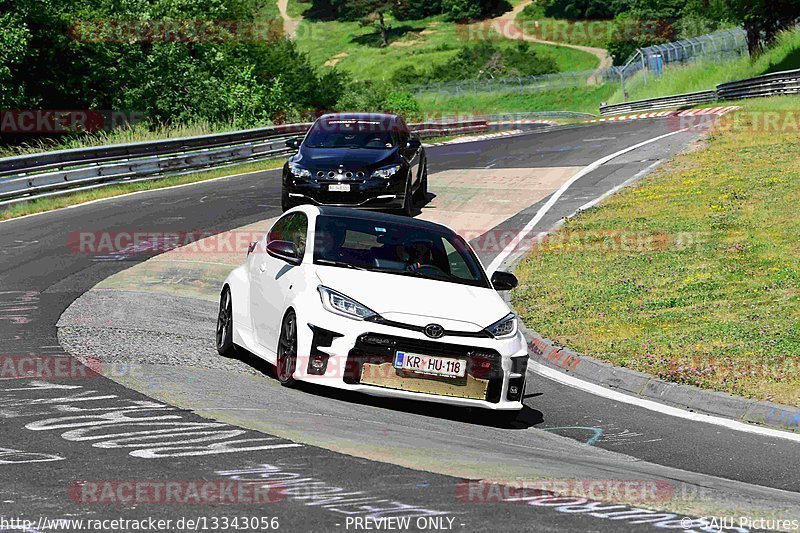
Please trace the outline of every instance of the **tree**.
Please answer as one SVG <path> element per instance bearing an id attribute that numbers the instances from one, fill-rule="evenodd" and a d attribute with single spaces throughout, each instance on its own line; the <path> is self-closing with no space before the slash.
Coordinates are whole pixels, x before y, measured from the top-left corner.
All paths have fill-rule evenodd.
<path id="1" fill-rule="evenodd" d="M 0 109 L 19 107 L 23 96 L 18 85 L 14 79 L 14 67 L 18 66 L 24 59 L 30 38 L 30 33 L 27 27 L 20 18 L 11 13 L 0 14 Z"/>
<path id="2" fill-rule="evenodd" d="M 361 20 L 362 25 L 369 26 L 376 26 L 380 33 L 381 37 L 381 47 L 388 47 L 388 28 L 386 22 L 386 16 L 391 13 L 400 3 L 396 0 L 355 0 L 348 3 L 348 9 Z"/>
<path id="3" fill-rule="evenodd" d="M 439 14 L 442 12 L 441 0 L 403 0 L 398 2 L 393 11 L 394 16 L 399 20 L 416 20 Z"/>
<path id="4" fill-rule="evenodd" d="M 763 46 L 771 44 L 779 32 L 796 24 L 800 19 L 800 0 L 725 0 L 731 19 L 743 24 L 748 36 L 748 44 L 751 54 L 757 54 Z"/>
<path id="5" fill-rule="evenodd" d="M 511 6 L 507 0 L 442 0 L 441 5 L 442 13 L 446 15 L 449 20 L 461 22 L 478 19 L 493 15 L 499 15 L 509 10 Z"/>

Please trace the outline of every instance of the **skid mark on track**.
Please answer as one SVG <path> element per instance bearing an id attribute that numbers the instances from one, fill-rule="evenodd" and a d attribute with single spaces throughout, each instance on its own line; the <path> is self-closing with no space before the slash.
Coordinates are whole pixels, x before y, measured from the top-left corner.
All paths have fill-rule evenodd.
<path id="1" fill-rule="evenodd" d="M 0 292 L 0 321 L 7 321 L 16 324 L 22 325 L 27 324 L 33 321 L 35 313 L 38 312 L 39 293 L 34 291 L 10 291 L 6 292 Z"/>

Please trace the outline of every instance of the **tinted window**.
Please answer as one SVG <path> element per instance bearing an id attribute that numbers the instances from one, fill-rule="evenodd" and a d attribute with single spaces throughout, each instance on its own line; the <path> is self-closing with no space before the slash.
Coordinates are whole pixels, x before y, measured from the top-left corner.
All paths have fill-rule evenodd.
<path id="1" fill-rule="evenodd" d="M 308 225 L 308 220 L 305 214 L 301 213 L 292 213 L 278 220 L 267 235 L 267 243 L 278 240 L 293 242 L 298 250 L 300 257 L 304 256 L 305 250 Z"/>
<path id="2" fill-rule="evenodd" d="M 361 148 L 387 150 L 396 147 L 400 142 L 399 134 L 396 123 L 384 120 L 365 121 L 319 120 L 312 128 L 304 142 L 305 146 L 313 148 Z"/>
<path id="3" fill-rule="evenodd" d="M 319 216 L 317 219 L 314 260 L 316 264 L 359 269 L 431 279 L 488 288 L 488 281 L 473 252 L 461 237 L 445 230 L 421 228 L 401 223 L 386 223 L 347 217 Z"/>

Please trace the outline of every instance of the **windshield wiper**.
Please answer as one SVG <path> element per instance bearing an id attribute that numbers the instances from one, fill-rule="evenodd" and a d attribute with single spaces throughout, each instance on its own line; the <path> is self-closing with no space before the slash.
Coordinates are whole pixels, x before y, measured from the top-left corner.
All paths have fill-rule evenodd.
<path id="1" fill-rule="evenodd" d="M 367 271 L 368 269 L 354 265 L 345 262 L 327 259 L 322 258 L 315 261 L 317 265 L 318 264 L 328 266 L 333 266 L 353 269 L 363 271 Z"/>
<path id="2" fill-rule="evenodd" d="M 377 267 L 369 270 L 376 272 L 394 274 L 412 277 L 427 279 L 433 279 L 426 276 L 418 272 L 406 270 L 399 270 L 386 268 L 381 268 Z"/>

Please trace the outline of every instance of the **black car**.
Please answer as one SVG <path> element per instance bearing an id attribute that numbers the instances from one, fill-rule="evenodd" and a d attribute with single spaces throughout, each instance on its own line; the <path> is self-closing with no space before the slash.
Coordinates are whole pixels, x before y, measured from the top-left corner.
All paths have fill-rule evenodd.
<path id="1" fill-rule="evenodd" d="M 296 205 L 306 203 L 376 209 L 399 210 L 404 214 L 411 215 L 415 199 L 424 200 L 427 193 L 427 162 L 425 152 L 418 137 L 411 133 L 403 118 L 395 115 L 383 114 L 326 114 L 317 120 L 303 139 L 291 139 L 286 142 L 287 147 L 299 149 L 284 166 L 282 184 L 282 206 L 284 211 Z"/>

